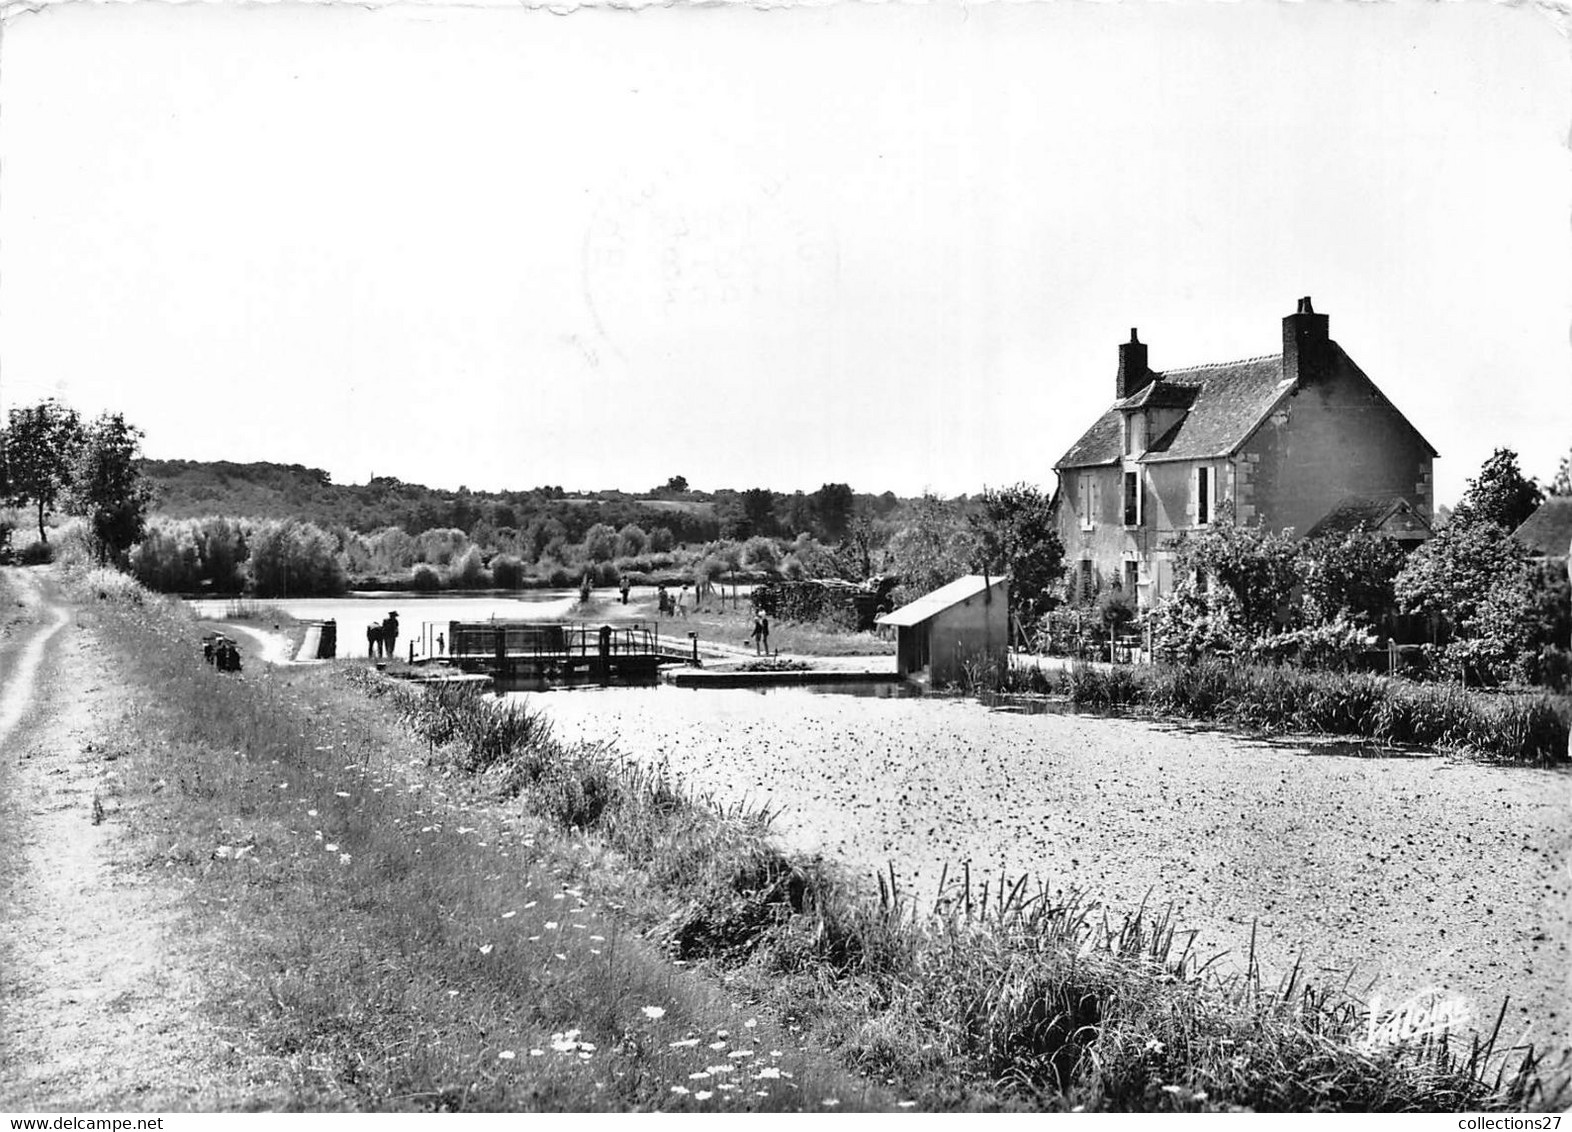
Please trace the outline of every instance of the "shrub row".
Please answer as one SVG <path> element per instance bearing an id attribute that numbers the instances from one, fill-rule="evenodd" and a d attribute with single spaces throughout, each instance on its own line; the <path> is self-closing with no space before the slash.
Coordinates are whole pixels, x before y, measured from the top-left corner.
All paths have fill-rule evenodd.
<path id="1" fill-rule="evenodd" d="M 1262 732 L 1301 732 L 1362 737 L 1393 745 L 1415 745 L 1470 752 L 1490 759 L 1546 765 L 1568 760 L 1569 712 L 1566 700 L 1546 695 L 1477 692 L 1448 684 L 1424 684 L 1368 674 L 1315 671 L 1289 666 L 1252 666 L 1216 660 L 1203 660 L 1189 664 L 1102 668 L 1078 664 L 1062 669 L 1014 669 L 990 674 L 992 691 L 1061 695 L 1077 705 L 1102 710 L 1140 710 L 1157 715 L 1222 722 Z"/>

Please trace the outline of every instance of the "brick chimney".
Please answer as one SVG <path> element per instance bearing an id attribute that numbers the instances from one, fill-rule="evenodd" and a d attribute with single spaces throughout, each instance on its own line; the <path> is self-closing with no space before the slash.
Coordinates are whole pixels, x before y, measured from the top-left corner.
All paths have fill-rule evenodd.
<path id="1" fill-rule="evenodd" d="M 1119 366 L 1116 387 L 1117 398 L 1121 400 L 1134 395 L 1151 383 L 1153 379 L 1147 360 L 1147 345 L 1139 342 L 1136 328 L 1131 328 L 1130 341 L 1119 346 Z"/>
<path id="2" fill-rule="evenodd" d="M 1328 315 L 1314 313 L 1310 297 L 1299 299 L 1297 312 L 1283 319 L 1283 376 L 1294 380 L 1301 385 L 1310 383 L 1326 373 L 1331 358 Z"/>

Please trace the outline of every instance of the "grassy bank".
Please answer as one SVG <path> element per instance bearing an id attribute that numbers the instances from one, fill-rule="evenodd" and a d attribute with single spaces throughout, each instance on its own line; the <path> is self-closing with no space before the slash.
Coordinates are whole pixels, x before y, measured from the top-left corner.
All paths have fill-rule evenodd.
<path id="1" fill-rule="evenodd" d="M 125 791 L 110 808 L 131 820 L 138 864 L 189 885 L 193 921 L 229 930 L 231 945 L 205 958 L 213 985 L 206 1007 L 231 1044 L 234 1076 L 249 1083 L 251 1105 L 310 1109 L 783 1109 L 884 1104 L 883 1095 L 825 1064 L 806 1044 L 679 967 L 628 929 L 624 912 L 587 881 L 636 893 L 643 885 L 617 880 L 624 865 L 585 838 L 494 807 L 472 792 L 477 780 L 443 767 L 427 772 L 428 746 L 328 667 L 294 670 L 251 668 L 236 678 L 202 664 L 195 630 L 180 607 L 96 576 L 83 588 L 81 614 L 127 672 L 134 708 L 113 743 Z"/>
<path id="2" fill-rule="evenodd" d="M 148 862 L 190 879 L 200 915 L 231 918 L 241 939 L 212 1004 L 302 1107 L 774 1108 L 911 1104 L 921 1108 L 1442 1110 L 1547 1107 L 1557 1102 L 1532 1057 L 1479 1042 L 1461 1048 L 1404 1016 L 1370 1016 L 1293 978 L 1276 987 L 1214 977 L 1176 944 L 1170 925 L 1143 916 L 1109 927 L 1094 904 L 1024 884 L 977 890 L 962 876 L 935 906 L 916 908 L 889 884 L 878 901 L 859 898 L 819 864 L 788 859 L 770 841 L 768 814 L 718 808 L 658 771 L 625 762 L 610 749 L 560 744 L 536 716 L 458 692 L 427 694 L 348 665 L 223 676 L 202 665 L 182 611 L 133 590 L 93 583 L 86 606 L 107 641 L 140 664 L 138 705 L 126 733 Z M 685 972 L 696 965 L 722 976 L 725 990 Z M 825 1063 L 818 1050 L 828 1049 L 861 1080 Z M 736 1009 L 753 995 L 775 1009 Z"/>
<path id="3" fill-rule="evenodd" d="M 1414 745 L 1469 753 L 1493 760 L 1549 765 L 1567 761 L 1572 700 L 1545 694 L 1487 693 L 1445 684 L 1424 684 L 1361 673 L 1329 673 L 1282 666 L 1245 666 L 1216 660 L 1187 665 L 1099 667 L 1078 664 L 1064 669 L 1011 669 L 979 682 L 974 690 L 999 694 L 1031 694 L 1063 697 L 1080 707 L 1222 723 L 1261 733 L 1310 733 L 1359 737 L 1390 745 Z"/>

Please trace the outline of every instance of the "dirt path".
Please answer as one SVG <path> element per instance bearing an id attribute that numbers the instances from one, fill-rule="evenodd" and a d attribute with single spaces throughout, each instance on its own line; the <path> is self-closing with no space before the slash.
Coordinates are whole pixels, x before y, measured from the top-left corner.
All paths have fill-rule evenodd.
<path id="1" fill-rule="evenodd" d="M 6 643 L 12 658 L 0 705 L 0 848 L 4 856 L 0 926 L 0 1111 L 149 1111 L 206 1107 L 211 1103 L 210 1072 L 199 1069 L 213 1041 L 194 1021 L 193 942 L 178 935 L 180 891 L 128 853 L 130 815 L 120 812 L 115 764 L 120 753 L 105 746 L 104 735 L 118 708 L 111 675 L 85 630 L 39 574 L 13 570 L 7 575 L 36 615 Z"/>

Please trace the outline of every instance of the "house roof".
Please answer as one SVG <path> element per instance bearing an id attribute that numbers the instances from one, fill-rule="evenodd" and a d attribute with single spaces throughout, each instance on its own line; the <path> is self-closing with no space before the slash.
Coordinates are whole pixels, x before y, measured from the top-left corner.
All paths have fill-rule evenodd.
<path id="1" fill-rule="evenodd" d="M 1008 581 L 1007 576 L 988 577 L 983 575 L 966 575 L 939 588 L 891 612 L 876 617 L 876 624 L 906 626 L 916 625 L 957 604 Z"/>
<path id="2" fill-rule="evenodd" d="M 1307 533 L 1306 538 L 1348 534 L 1362 527 L 1372 531 L 1381 531 L 1390 524 L 1389 533 L 1400 535 L 1406 533 L 1420 533 L 1427 538 L 1432 529 L 1406 498 L 1391 494 L 1371 495 L 1350 495 L 1339 501 L 1330 512 L 1311 527 Z"/>
<path id="3" fill-rule="evenodd" d="M 1115 403 L 1072 447 L 1055 467 L 1066 468 L 1112 464 L 1122 458 L 1122 415 L 1125 410 L 1137 408 L 1179 408 L 1188 410 L 1183 418 L 1149 444 L 1144 460 L 1174 460 L 1226 455 L 1242 443 L 1293 384 L 1283 379 L 1281 354 L 1155 373 L 1155 380 L 1130 397 Z"/>
<path id="4" fill-rule="evenodd" d="M 1567 556 L 1572 545 L 1572 496 L 1550 496 L 1513 532 L 1513 536 L 1533 553 L 1556 557 Z"/>
<path id="5" fill-rule="evenodd" d="M 1118 401 L 1090 427 L 1055 466 L 1057 470 L 1117 463 L 1123 456 L 1122 414 L 1135 408 L 1178 408 L 1188 410 L 1180 420 L 1150 442 L 1140 460 L 1147 463 L 1231 456 L 1294 389 L 1294 380 L 1284 377 L 1282 354 L 1278 354 L 1154 373 L 1154 380 L 1131 397 Z M 1338 355 L 1411 430 L 1412 426 L 1340 347 L 1331 342 Z M 1415 435 L 1434 457 L 1435 449 L 1414 429 Z"/>

